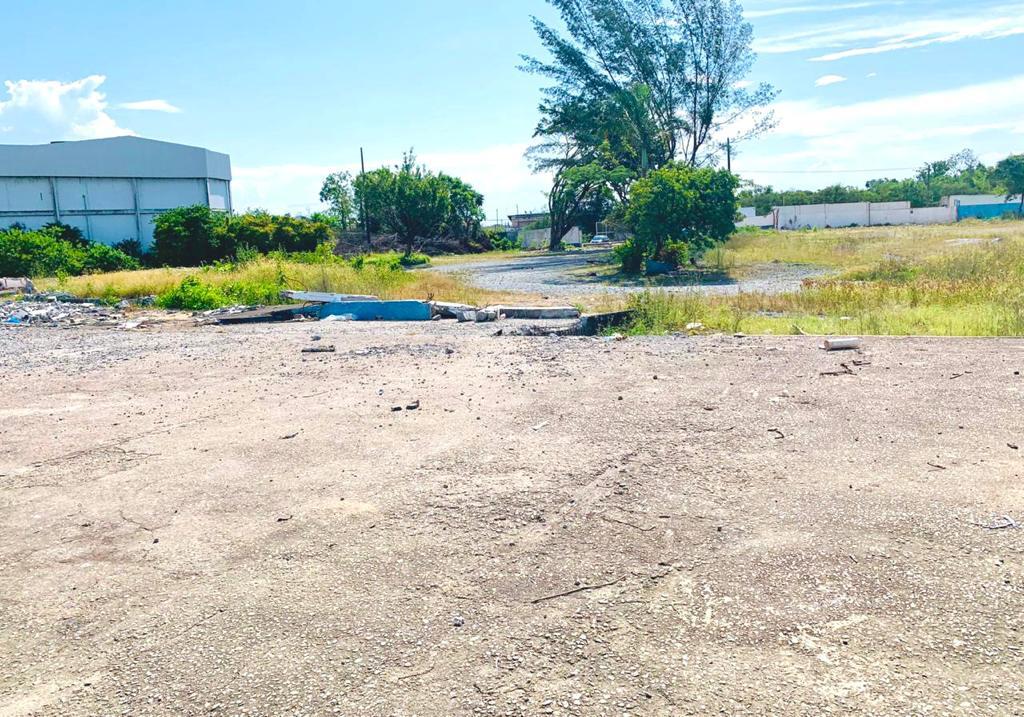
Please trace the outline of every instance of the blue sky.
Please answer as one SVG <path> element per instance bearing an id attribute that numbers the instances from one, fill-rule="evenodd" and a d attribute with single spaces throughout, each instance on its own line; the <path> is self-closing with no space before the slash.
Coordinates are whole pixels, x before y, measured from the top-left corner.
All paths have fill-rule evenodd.
<path id="1" fill-rule="evenodd" d="M 519 53 L 541 53 L 530 24 L 530 14 L 554 19 L 545 1 L 485 2 L 478 0 L 384 0 L 329 3 L 300 0 L 101 2 L 16 0 L 3 8 L 5 35 L 0 54 L 0 143 L 36 143 L 128 133 L 207 147 L 233 156 L 235 204 L 297 213 L 316 209 L 319 183 L 330 170 L 356 168 L 361 145 L 370 167 L 394 162 L 411 146 L 428 166 L 463 176 L 486 194 L 488 215 L 543 207 L 547 178 L 531 174 L 521 155 L 531 142 L 541 81 L 517 71 Z M 876 176 L 910 176 L 913 168 L 969 146 L 990 163 L 1024 146 L 1024 3 L 991 1 L 751 0 L 743 4 L 754 27 L 759 59 L 750 80 L 772 82 L 781 92 L 776 108 L 780 126 L 768 136 L 739 146 L 734 167 L 743 177 L 780 188 L 821 186 L 836 182 L 857 184 Z M 44 34 L 12 28 L 45 28 Z"/>

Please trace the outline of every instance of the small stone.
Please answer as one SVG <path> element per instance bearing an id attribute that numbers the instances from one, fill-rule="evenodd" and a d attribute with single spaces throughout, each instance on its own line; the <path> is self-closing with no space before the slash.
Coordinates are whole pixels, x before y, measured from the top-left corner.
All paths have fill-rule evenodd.
<path id="1" fill-rule="evenodd" d="M 457 615 L 452 618 L 452 623 L 454 627 L 461 627 L 465 625 L 465 620 L 461 615 Z"/>

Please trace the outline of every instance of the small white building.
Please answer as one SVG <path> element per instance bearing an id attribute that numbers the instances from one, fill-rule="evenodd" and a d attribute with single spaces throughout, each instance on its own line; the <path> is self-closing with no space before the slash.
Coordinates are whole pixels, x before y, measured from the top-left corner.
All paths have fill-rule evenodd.
<path id="1" fill-rule="evenodd" d="M 77 227 L 91 240 L 108 245 L 134 238 L 147 248 L 153 241 L 153 218 L 164 211 L 188 205 L 205 205 L 216 211 L 232 212 L 230 157 L 201 148 L 135 137 L 52 143 L 47 145 L 0 145 L 0 229 L 18 223 L 34 230 L 54 221 Z"/>

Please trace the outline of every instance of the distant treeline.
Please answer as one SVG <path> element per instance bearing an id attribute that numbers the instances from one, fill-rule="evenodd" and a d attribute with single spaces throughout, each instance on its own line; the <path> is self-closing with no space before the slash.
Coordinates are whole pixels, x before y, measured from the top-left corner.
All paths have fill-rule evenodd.
<path id="1" fill-rule="evenodd" d="M 766 215 L 774 206 L 787 206 L 836 203 L 909 201 L 913 207 L 938 206 L 944 197 L 962 194 L 1007 194 L 1007 185 L 998 168 L 984 166 L 970 150 L 965 150 L 947 159 L 929 163 L 920 169 L 914 178 L 901 180 L 885 178 L 869 180 L 863 188 L 840 185 L 831 186 L 815 191 L 796 190 L 776 191 L 770 186 L 749 186 L 738 194 L 741 207 L 756 207 L 758 215 Z"/>

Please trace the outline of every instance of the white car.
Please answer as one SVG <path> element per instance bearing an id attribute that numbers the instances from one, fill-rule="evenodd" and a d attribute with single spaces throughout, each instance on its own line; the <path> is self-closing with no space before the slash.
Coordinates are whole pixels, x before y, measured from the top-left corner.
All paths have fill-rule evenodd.
<path id="1" fill-rule="evenodd" d="M 610 244 L 611 242 L 610 238 L 606 235 L 595 235 L 592 239 L 590 243 L 592 245 L 599 245 Z"/>

